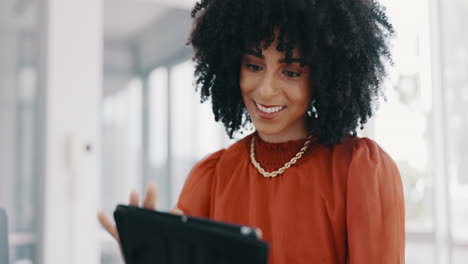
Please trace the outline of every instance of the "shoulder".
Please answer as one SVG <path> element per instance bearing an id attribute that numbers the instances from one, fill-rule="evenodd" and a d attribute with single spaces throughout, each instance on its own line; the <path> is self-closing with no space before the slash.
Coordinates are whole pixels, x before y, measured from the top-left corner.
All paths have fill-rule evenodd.
<path id="1" fill-rule="evenodd" d="M 335 154 L 342 156 L 347 156 L 348 161 L 355 160 L 353 161 L 359 160 L 362 162 L 374 162 L 378 159 L 384 159 L 390 162 L 394 162 L 393 161 L 389 154 L 375 141 L 367 137 L 348 136 L 343 139 L 341 143 L 332 145 L 331 149 L 332 149 Z"/>
<path id="2" fill-rule="evenodd" d="M 342 149 L 345 151 L 352 152 L 358 150 L 356 151 L 362 150 L 369 149 L 373 151 L 383 151 L 383 150 L 377 142 L 367 137 L 350 136 L 346 136 L 342 139 L 341 143 L 339 143 L 332 145 L 333 150 L 334 149 Z"/>
<path id="3" fill-rule="evenodd" d="M 358 193 L 364 194 L 370 191 L 373 187 L 391 185 L 395 186 L 401 184 L 401 177 L 396 163 L 390 155 L 374 140 L 366 137 L 357 137 L 347 136 L 340 144 L 336 144 L 332 146 L 333 157 L 343 172 L 348 189 L 360 190 Z"/>
<path id="4" fill-rule="evenodd" d="M 375 141 L 369 138 L 365 137 L 362 138 L 358 137 L 353 137 L 350 141 L 350 145 L 352 152 L 352 162 L 357 163 L 362 166 L 369 165 L 381 165 L 385 164 L 387 167 L 394 167 L 396 170 L 396 164 L 390 155 Z"/>
<path id="5" fill-rule="evenodd" d="M 348 171 L 348 194 L 359 200 L 363 198 L 375 199 L 379 199 L 382 207 L 386 208 L 393 207 L 396 201 L 403 202 L 403 190 L 401 177 L 397 165 L 387 152 L 385 152 L 381 146 L 373 140 L 368 138 L 355 138 L 352 147 L 352 155 Z"/>

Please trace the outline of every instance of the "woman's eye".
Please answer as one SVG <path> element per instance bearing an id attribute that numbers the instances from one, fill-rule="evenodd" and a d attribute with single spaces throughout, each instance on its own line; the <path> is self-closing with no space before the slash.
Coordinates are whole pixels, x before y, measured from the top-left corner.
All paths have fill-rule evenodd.
<path id="1" fill-rule="evenodd" d="M 246 64 L 246 65 L 251 71 L 256 72 L 262 70 L 262 67 L 257 65 L 251 64 Z"/>
<path id="2" fill-rule="evenodd" d="M 292 78 L 297 77 L 298 77 L 302 74 L 296 72 L 288 71 L 283 71 L 283 73 L 287 75 L 287 76 Z"/>

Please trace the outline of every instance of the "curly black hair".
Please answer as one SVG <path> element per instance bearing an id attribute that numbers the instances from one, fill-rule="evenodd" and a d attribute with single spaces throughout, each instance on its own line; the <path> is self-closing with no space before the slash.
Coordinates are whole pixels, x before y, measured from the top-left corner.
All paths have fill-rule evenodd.
<path id="1" fill-rule="evenodd" d="M 311 117 L 308 110 L 307 126 L 317 135 L 319 143 L 330 145 L 341 142 L 346 135 L 356 136 L 359 123 L 361 129 L 374 112 L 374 101 L 377 110 L 379 97 L 383 94 L 380 85 L 386 74 L 386 63 L 393 64 L 389 48 L 389 39 L 394 35 L 394 30 L 385 13 L 385 8 L 374 0 L 202 0 L 194 6 L 191 14 L 194 19 L 194 27 L 190 35 L 190 43 L 194 49 L 196 90 L 201 90 L 201 103 L 211 98 L 215 121 L 222 121 L 229 137 L 233 138 L 234 133 L 241 131 L 251 121 L 242 99 L 240 88 L 240 65 L 245 49 L 253 45 L 260 51 L 269 47 L 275 40 L 274 28 L 279 29 L 277 50 L 285 53 L 286 58 L 290 58 L 295 47 L 300 47 L 305 61 L 311 68 L 311 82 L 313 86 L 313 98 L 318 115 L 316 119 Z"/>

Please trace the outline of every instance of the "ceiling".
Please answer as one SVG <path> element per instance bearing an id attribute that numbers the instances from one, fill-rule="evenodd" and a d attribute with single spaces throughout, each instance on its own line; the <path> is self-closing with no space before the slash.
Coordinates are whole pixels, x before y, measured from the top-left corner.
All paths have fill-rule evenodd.
<path id="1" fill-rule="evenodd" d="M 162 15 L 172 8 L 183 9 L 189 9 L 193 7 L 196 1 L 194 0 L 104 0 L 103 12 L 104 20 L 104 36 L 106 40 L 127 40 L 132 38 L 147 28 Z"/>
<path id="2" fill-rule="evenodd" d="M 146 29 L 158 19 L 162 15 L 169 11 L 171 8 L 191 10 L 197 0 L 103 0 L 103 22 L 104 38 L 107 40 L 129 40 Z M 0 0 L 0 26 L 6 28 L 11 28 L 22 29 L 28 31 L 37 30 L 37 0 Z"/>

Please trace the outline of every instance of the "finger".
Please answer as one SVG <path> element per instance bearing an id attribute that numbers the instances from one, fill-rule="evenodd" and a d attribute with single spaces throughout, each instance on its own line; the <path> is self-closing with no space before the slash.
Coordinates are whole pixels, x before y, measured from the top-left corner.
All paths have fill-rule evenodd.
<path id="1" fill-rule="evenodd" d="M 117 229 L 115 225 L 111 223 L 110 219 L 107 216 L 104 212 L 100 211 L 98 214 L 98 217 L 99 221 L 101 224 L 107 231 L 110 234 L 118 241 L 120 240 L 119 238 Z"/>
<path id="2" fill-rule="evenodd" d="M 258 238 L 261 239 L 262 239 L 263 234 L 262 233 L 262 232 L 260 228 L 256 228 L 255 230 Z"/>
<path id="3" fill-rule="evenodd" d="M 171 210 L 170 209 L 170 213 L 181 215 L 185 214 L 184 213 L 182 210 L 176 207 L 174 208 Z"/>
<path id="4" fill-rule="evenodd" d="M 149 209 L 155 210 L 156 208 L 156 203 L 158 191 L 157 190 L 157 185 L 153 182 L 149 182 L 147 186 L 146 193 L 143 203 L 143 207 Z"/>
<path id="5" fill-rule="evenodd" d="M 129 201 L 129 205 L 132 206 L 138 207 L 139 205 L 139 195 L 137 191 L 133 190 L 130 195 Z"/>

